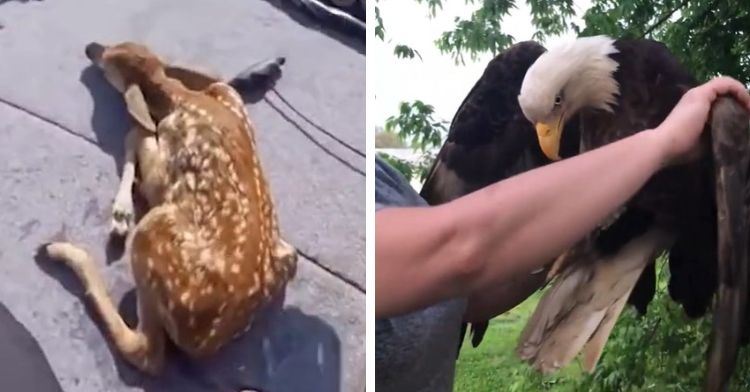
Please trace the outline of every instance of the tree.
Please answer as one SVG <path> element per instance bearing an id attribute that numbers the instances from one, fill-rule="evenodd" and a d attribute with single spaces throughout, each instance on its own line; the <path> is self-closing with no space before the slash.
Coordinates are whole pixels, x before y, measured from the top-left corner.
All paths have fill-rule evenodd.
<path id="1" fill-rule="evenodd" d="M 401 102 L 399 114 L 386 119 L 384 131 L 380 134 L 390 134 L 396 136 L 401 143 L 407 141 L 410 147 L 420 153 L 419 159 L 415 162 L 408 161 L 383 153 L 378 154 L 387 161 L 404 175 L 409 180 L 418 177 L 423 182 L 435 157 L 436 147 L 441 144 L 447 129 L 447 125 L 445 121 L 434 118 L 434 107 L 419 100 L 411 102 Z"/>
<path id="2" fill-rule="evenodd" d="M 584 27 L 572 23 L 575 13 L 573 0 L 525 0 L 531 11 L 532 23 L 536 30 L 534 39 L 542 41 L 546 38 L 571 31 L 580 36 L 604 34 L 620 38 L 628 37 L 633 38 L 645 37 L 663 42 L 693 73 L 700 81 L 719 74 L 730 75 L 746 84 L 750 82 L 750 34 L 750 3 L 746 0 L 594 0 L 590 8 L 583 13 Z M 515 43 L 515 38 L 503 30 L 503 20 L 519 2 L 515 0 L 463 0 L 477 7 L 468 19 L 457 19 L 454 30 L 443 32 L 434 42 L 441 52 L 452 57 L 459 64 L 464 63 L 467 56 L 473 61 L 486 52 L 495 55 Z M 404 102 L 394 121 L 406 141 L 413 136 L 432 142 L 444 131 L 443 127 L 431 126 L 431 131 L 423 126 L 427 121 L 412 122 L 400 119 L 401 116 L 411 116 L 418 102 Z M 417 50 L 397 43 L 394 47 L 394 56 L 406 60 L 422 59 Z M 434 16 L 441 11 L 444 0 L 414 0 L 426 6 L 429 15 Z M 376 1 L 376 37 L 386 41 L 386 26 Z M 425 146 L 429 150 L 439 147 L 441 142 Z"/>
<path id="3" fill-rule="evenodd" d="M 402 139 L 397 134 L 393 132 L 380 130 L 381 131 L 376 130 L 375 141 L 375 148 L 405 148 L 406 146 Z"/>
<path id="4" fill-rule="evenodd" d="M 402 140 L 409 141 L 412 148 L 422 154 L 419 159 L 414 165 L 407 162 L 400 162 L 409 166 L 408 170 L 401 171 L 408 179 L 419 178 L 421 182 L 425 181 L 429 169 L 435 158 L 436 150 L 441 144 L 447 132 L 447 121 L 434 118 L 434 107 L 419 100 L 411 102 L 402 102 L 398 114 L 387 118 L 384 129 L 389 132 L 396 132 Z"/>

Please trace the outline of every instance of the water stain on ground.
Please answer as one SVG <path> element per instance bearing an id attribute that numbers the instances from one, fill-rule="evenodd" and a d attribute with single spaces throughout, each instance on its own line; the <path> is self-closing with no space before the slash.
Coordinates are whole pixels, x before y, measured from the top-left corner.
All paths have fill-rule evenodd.
<path id="1" fill-rule="evenodd" d="M 91 197 L 86 204 L 83 215 L 81 223 L 83 225 L 87 223 L 91 217 L 95 217 L 95 224 L 100 224 L 105 223 L 106 219 L 103 210 L 98 201 L 97 197 Z"/>
<path id="2" fill-rule="evenodd" d="M 19 237 L 19 241 L 26 239 L 29 235 L 30 235 L 40 226 L 40 222 L 36 219 L 33 219 L 23 224 L 20 228 L 21 232 L 21 236 Z"/>

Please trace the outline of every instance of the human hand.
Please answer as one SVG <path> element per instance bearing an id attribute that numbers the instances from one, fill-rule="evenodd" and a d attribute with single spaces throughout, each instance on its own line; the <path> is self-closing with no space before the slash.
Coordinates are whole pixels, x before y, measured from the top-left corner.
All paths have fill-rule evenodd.
<path id="1" fill-rule="evenodd" d="M 721 95 L 728 94 L 736 98 L 743 107 L 750 111 L 750 95 L 742 84 L 734 79 L 727 77 L 718 77 L 699 86 L 693 88 L 686 92 L 664 121 L 654 130 L 654 134 L 662 145 L 664 151 L 666 163 L 680 162 L 698 155 L 698 141 L 707 121 L 713 102 Z"/>

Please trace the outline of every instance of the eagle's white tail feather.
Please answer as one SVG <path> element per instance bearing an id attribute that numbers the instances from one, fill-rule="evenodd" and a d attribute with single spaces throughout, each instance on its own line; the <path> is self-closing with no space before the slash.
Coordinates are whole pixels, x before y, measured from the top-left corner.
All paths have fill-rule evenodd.
<path id="1" fill-rule="evenodd" d="M 545 294 L 530 319 L 519 340 L 518 353 L 521 358 L 543 373 L 553 372 L 569 364 L 585 346 L 584 368 L 589 371 L 593 370 L 602 352 L 610 333 L 641 273 L 656 253 L 664 249 L 671 239 L 670 235 L 660 229 L 653 229 L 627 243 L 620 251 L 609 257 L 596 259 L 592 262 L 572 262 Z"/>
<path id="2" fill-rule="evenodd" d="M 570 311 L 575 304 L 567 299 L 574 297 L 576 289 L 590 279 L 588 270 L 580 269 L 576 270 L 568 269 L 568 273 L 562 277 L 554 281 L 553 285 L 546 291 L 528 322 L 519 339 L 518 354 L 522 360 L 529 360 L 535 357 L 541 347 L 548 329 L 553 327 L 560 314 L 564 314 Z"/>
<path id="3" fill-rule="evenodd" d="M 583 348 L 583 369 L 587 372 L 592 373 L 602 354 L 604 347 L 619 316 L 627 303 L 630 293 L 622 296 L 608 309 L 599 327 Z M 633 287 L 636 286 L 634 282 Z"/>

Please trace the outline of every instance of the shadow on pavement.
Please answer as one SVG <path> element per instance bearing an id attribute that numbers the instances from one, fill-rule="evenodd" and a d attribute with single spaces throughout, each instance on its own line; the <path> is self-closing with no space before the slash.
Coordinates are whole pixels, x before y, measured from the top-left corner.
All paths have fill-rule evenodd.
<path id="1" fill-rule="evenodd" d="M 335 17 L 325 17 L 324 20 L 317 21 L 301 8 L 297 1 L 289 0 L 263 0 L 287 14 L 292 19 L 301 25 L 321 32 L 347 46 L 363 55 L 365 54 L 366 36 L 366 32 L 359 29 Z"/>
<path id="2" fill-rule="evenodd" d="M 113 158 L 118 176 L 121 177 L 125 150 L 125 140 L 131 121 L 128 117 L 121 94 L 109 84 L 99 69 L 91 65 L 81 71 L 79 79 L 91 95 L 94 106 L 91 121 L 91 126 L 96 138 L 96 143 L 101 150 Z M 106 261 L 108 265 L 121 258 L 125 249 L 123 238 L 110 237 L 106 246 Z M 134 199 L 137 217 L 144 212 L 143 199 L 135 197 L 139 194 L 134 191 Z M 117 189 L 112 189 L 112 198 L 116 193 Z"/>
<path id="3" fill-rule="evenodd" d="M 100 70 L 93 66 L 88 66 L 82 72 L 79 79 L 85 86 L 91 95 L 94 105 L 93 114 L 91 120 L 91 125 L 96 137 L 97 143 L 102 151 L 112 156 L 116 164 L 118 175 L 121 175 L 122 166 L 124 155 L 124 144 L 130 121 L 127 114 L 122 96 L 107 82 Z"/>
<path id="4" fill-rule="evenodd" d="M 4 4 L 5 3 L 12 2 L 27 3 L 33 1 L 31 0 L 0 0 L 0 5 Z M 32 0 L 35 2 L 39 2 L 43 0 L 41 0 Z"/>
<path id="5" fill-rule="evenodd" d="M 63 392 L 61 387 L 37 341 L 21 323 L 17 321 L 6 307 L 0 302 L 0 383 L 3 391 Z"/>
<path id="6" fill-rule="evenodd" d="M 230 344 L 215 356 L 205 361 L 193 361 L 173 348 L 168 354 L 169 362 L 162 377 L 155 379 L 144 379 L 142 386 L 146 392 L 204 392 L 253 390 L 279 392 L 307 391 L 312 392 L 340 392 L 341 365 L 340 342 L 333 328 L 320 318 L 308 315 L 294 307 L 283 309 L 277 307 L 264 310 L 258 317 L 251 331 Z"/>

